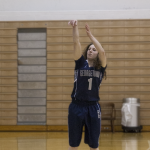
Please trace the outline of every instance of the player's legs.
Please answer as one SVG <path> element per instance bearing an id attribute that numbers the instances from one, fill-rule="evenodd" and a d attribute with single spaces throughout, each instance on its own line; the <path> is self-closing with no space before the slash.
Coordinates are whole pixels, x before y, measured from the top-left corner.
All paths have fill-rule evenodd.
<path id="1" fill-rule="evenodd" d="M 95 105 L 88 106 L 88 112 L 85 119 L 85 144 L 86 142 L 89 146 L 91 150 L 98 150 L 99 142 L 100 131 L 101 125 L 101 113 L 100 106 L 99 104 L 95 104 Z"/>
<path id="2" fill-rule="evenodd" d="M 69 106 L 68 122 L 69 139 L 69 150 L 76 150 L 77 148 L 80 144 L 82 136 L 82 131 L 84 123 L 84 113 L 82 108 L 83 107 L 76 104 L 72 103 Z"/>

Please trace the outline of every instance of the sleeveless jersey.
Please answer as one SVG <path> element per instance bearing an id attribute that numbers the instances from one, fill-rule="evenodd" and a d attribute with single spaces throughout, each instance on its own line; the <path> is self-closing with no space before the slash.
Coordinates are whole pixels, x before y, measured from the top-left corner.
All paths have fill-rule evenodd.
<path id="1" fill-rule="evenodd" d="M 89 67 L 88 64 L 87 59 L 86 61 L 83 55 L 77 60 L 75 60 L 74 80 L 74 87 L 71 96 L 72 100 L 87 101 L 98 101 L 100 100 L 99 95 L 100 84 L 101 84 L 105 69 L 107 68 L 107 64 L 106 67 L 102 67 L 98 70 L 94 70 L 96 69 L 93 67 Z"/>

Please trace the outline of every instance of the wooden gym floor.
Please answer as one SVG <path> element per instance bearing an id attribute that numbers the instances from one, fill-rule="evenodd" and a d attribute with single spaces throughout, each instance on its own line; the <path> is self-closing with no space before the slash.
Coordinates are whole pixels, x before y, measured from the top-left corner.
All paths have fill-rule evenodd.
<path id="1" fill-rule="evenodd" d="M 0 150 L 68 150 L 68 132 L 0 132 Z M 99 144 L 99 149 L 102 150 L 150 150 L 150 132 L 132 133 L 128 133 L 118 132 L 114 133 L 106 132 L 102 132 L 100 137 Z M 84 134 L 83 132 L 82 140 L 78 150 L 87 150 L 89 149 L 88 145 L 84 144 Z"/>

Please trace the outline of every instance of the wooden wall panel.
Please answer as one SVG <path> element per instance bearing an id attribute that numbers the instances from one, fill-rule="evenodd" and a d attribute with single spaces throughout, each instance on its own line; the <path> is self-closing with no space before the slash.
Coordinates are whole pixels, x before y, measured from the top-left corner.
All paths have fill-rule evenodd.
<path id="1" fill-rule="evenodd" d="M 71 95 L 69 94 L 63 94 L 63 99 L 61 100 L 66 101 L 66 100 L 69 101 L 71 100 Z"/>
<path id="2" fill-rule="evenodd" d="M 12 77 L 17 76 L 17 68 L 13 70 L 9 70 L 3 69 L 1 71 L 1 76 L 4 76 L 7 77 L 5 76 L 9 77 L 14 76 Z"/>
<path id="3" fill-rule="evenodd" d="M 7 60 L 6 59 L 12 60 L 13 59 L 17 59 L 17 53 L 2 53 L 1 55 L 1 59 Z"/>
<path id="4" fill-rule="evenodd" d="M 16 38 L 17 37 L 2 37 L 4 38 L 0 38 L 0 44 L 13 44 L 17 43 Z"/>
<path id="5" fill-rule="evenodd" d="M 17 94 L 15 93 L 0 93 L 0 100 L 5 102 L 6 101 L 16 101 L 17 99 Z"/>
<path id="6" fill-rule="evenodd" d="M 49 94 L 48 92 L 47 98 L 47 102 L 51 101 L 55 100 L 53 101 L 62 100 L 63 95 L 61 94 L 55 94 L 57 95 L 53 94 Z"/>
<path id="7" fill-rule="evenodd" d="M 1 62 L 1 67 L 4 68 L 15 68 L 13 67 L 17 68 L 17 61 L 13 61 L 9 62 L 11 61 L 7 62 L 9 61 L 3 62 L 5 61 Z"/>
<path id="8" fill-rule="evenodd" d="M 16 34 L 17 30 L 15 29 L 0 29 L 0 36 L 16 36 Z"/>
<path id="9" fill-rule="evenodd" d="M 1 47 L 1 51 L 4 52 L 8 52 L 13 51 L 17 52 L 17 45 L 7 45 L 3 46 L 4 45 L 0 46 Z"/>
<path id="10" fill-rule="evenodd" d="M 16 84 L 17 86 L 17 77 L 13 78 L 4 78 L 0 79 L 1 80 L 1 84 L 5 85 L 12 84 Z"/>
<path id="11" fill-rule="evenodd" d="M 0 125 L 16 125 L 16 112 L 17 90 L 17 28 L 47 28 L 47 115 L 47 125 L 67 125 L 67 110 L 71 100 L 71 93 L 73 89 L 74 75 L 74 70 L 75 64 L 73 58 L 73 45 L 72 30 L 71 26 L 68 26 L 68 21 L 23 21 L 19 22 L 0 22 Z M 150 79 L 149 75 L 150 73 L 150 20 L 80 20 L 78 22 L 80 39 L 82 52 L 90 41 L 85 31 L 85 23 L 87 22 L 90 26 L 92 33 L 101 43 L 106 52 L 108 69 L 107 67 L 107 80 L 103 80 L 99 91 L 101 102 L 114 102 L 117 110 L 117 119 L 114 125 L 120 125 L 121 119 L 121 114 L 120 112 L 122 104 L 122 99 L 128 97 L 136 97 L 141 99 L 141 125 L 150 125 L 149 120 L 150 116 L 148 115 L 150 107 L 149 103 Z M 109 121 L 103 121 L 102 125 L 110 125 Z M 4 115 L 3 115 L 7 108 L 7 112 L 6 113 L 8 118 Z M 9 108 L 11 103 L 12 108 Z"/>
<path id="12" fill-rule="evenodd" d="M 92 32 L 99 41 L 100 41 L 106 52 L 107 59 L 107 63 L 108 67 L 106 71 L 107 73 L 107 80 L 103 80 L 100 89 L 100 98 L 102 102 L 114 102 L 116 106 L 117 112 L 117 119 L 115 123 L 116 125 L 120 125 L 121 113 L 122 102 L 123 98 L 130 97 L 136 97 L 141 99 L 141 117 L 143 118 L 145 113 L 149 111 L 148 109 L 149 105 L 146 106 L 147 103 L 150 79 L 149 75 L 150 73 L 150 60 L 149 62 L 150 54 L 150 47 L 149 40 L 150 25 L 150 20 L 96 20 L 94 21 L 88 21 Z M 49 115 L 47 119 L 47 124 L 52 125 L 56 124 L 58 125 L 63 124 L 61 125 L 67 124 L 67 117 L 66 113 L 71 100 L 71 93 L 73 88 L 73 84 L 74 76 L 73 72 L 75 64 L 74 62 L 70 63 L 73 58 L 73 52 L 72 29 L 68 26 L 66 20 L 66 26 L 64 26 L 65 22 L 58 23 L 54 21 L 54 22 L 49 24 L 47 32 L 47 38 L 48 36 L 47 45 L 47 50 L 48 54 L 47 61 L 49 67 L 47 71 L 47 86 L 48 90 L 47 109 Z M 82 51 L 90 41 L 86 34 L 84 26 L 86 21 L 78 21 L 79 29 L 80 39 Z M 59 113 L 55 116 L 52 115 L 54 110 L 59 110 Z M 142 120 L 141 118 L 143 124 L 150 123 L 146 120 Z M 54 64 L 53 60 L 54 56 L 57 60 L 57 63 Z M 59 92 L 63 94 L 58 96 L 53 94 Z M 111 124 L 107 121 L 103 121 L 102 125 L 103 124 Z M 64 70 L 57 70 L 62 68 Z M 54 47 L 57 50 L 53 50 Z M 68 60 L 65 64 L 65 60 Z M 55 72 L 53 68 L 53 67 L 55 67 Z M 61 119 L 58 117 L 63 117 Z M 65 52 L 69 52 L 65 54 Z"/>
<path id="13" fill-rule="evenodd" d="M 2 117 L 7 117 L 8 116 L 15 117 L 17 114 L 17 109 L 15 110 L 10 110 L 12 109 L 9 110 L 5 109 L 0 111 Z"/>
<path id="14" fill-rule="evenodd" d="M 1 25 L 0 28 L 0 125 L 16 125 L 17 121 L 17 28 L 19 25 L 19 23 L 15 22 L 5 22 L 3 28 Z"/>
<path id="15" fill-rule="evenodd" d="M 17 117 L 1 117 L 0 120 L 0 125 L 16 125 L 17 119 Z"/>
<path id="16" fill-rule="evenodd" d="M 53 69 L 49 70 L 51 69 L 47 69 L 47 75 L 60 75 L 60 77 L 63 73 L 63 72 L 62 68 L 61 70 L 55 70 L 57 69 L 51 70 Z"/>
<path id="17" fill-rule="evenodd" d="M 0 22 L 0 28 L 4 28 L 4 22 Z"/>
<path id="18" fill-rule="evenodd" d="M 11 102 L 7 101 L 8 102 L 1 102 L 1 104 L 0 104 L 2 109 L 8 109 L 13 108 L 17 108 L 17 102 L 13 101 L 15 102 Z"/>
<path id="19" fill-rule="evenodd" d="M 58 53 L 49 53 L 51 52 L 47 53 L 47 59 L 55 59 L 53 58 L 58 59 L 63 59 L 63 54 L 61 53 L 60 52 L 58 56 Z"/>
<path id="20" fill-rule="evenodd" d="M 56 51 L 54 52 L 58 51 L 62 51 L 63 49 L 62 45 L 47 45 L 47 53 L 50 51 L 54 51 L 52 52 Z"/>
<path id="21" fill-rule="evenodd" d="M 53 118 L 47 117 L 47 124 L 50 125 L 65 125 L 63 123 L 63 119 L 61 118 L 57 119 L 59 118 Z"/>
<path id="22" fill-rule="evenodd" d="M 64 59 L 68 59 L 68 58 L 72 60 L 74 59 L 73 51 L 72 53 L 65 53 L 64 51 L 63 58 Z M 74 62 L 74 61 L 73 60 L 73 62 Z M 75 64 L 74 65 L 75 67 Z"/>
<path id="23" fill-rule="evenodd" d="M 48 35 L 62 35 L 63 33 L 63 29 L 48 29 L 47 32 Z M 71 29 L 70 30 L 71 32 Z M 68 30 L 67 29 L 67 31 L 68 31 Z"/>
<path id="24" fill-rule="evenodd" d="M 19 27 L 19 22 L 4 22 L 4 28 L 10 28 L 13 29 L 11 28 L 16 29 Z"/>

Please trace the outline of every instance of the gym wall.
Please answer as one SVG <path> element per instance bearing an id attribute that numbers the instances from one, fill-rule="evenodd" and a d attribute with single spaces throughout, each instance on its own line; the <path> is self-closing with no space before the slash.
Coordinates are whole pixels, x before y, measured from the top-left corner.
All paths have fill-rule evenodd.
<path id="1" fill-rule="evenodd" d="M 71 26 L 68 26 L 68 20 L 60 21 L 1 21 L 0 24 L 0 125 L 17 125 L 18 117 L 18 65 L 19 67 L 18 58 L 18 30 L 22 28 L 46 28 L 46 56 L 47 62 L 46 73 L 47 71 L 46 88 L 46 125 L 50 126 L 67 126 L 68 107 L 71 100 L 71 93 L 73 89 L 74 75 L 74 70 L 75 64 L 73 58 L 73 45 L 72 30 Z M 140 124 L 144 126 L 150 126 L 150 104 L 149 100 L 150 94 L 150 40 L 150 19 L 140 19 L 136 20 L 134 19 L 128 19 L 124 20 L 78 20 L 80 39 L 82 47 L 82 52 L 90 41 L 86 34 L 84 26 L 86 21 L 88 23 L 94 36 L 97 38 L 104 48 L 107 58 L 107 79 L 102 81 L 100 89 L 100 96 L 101 102 L 114 102 L 115 104 L 117 117 L 115 123 L 116 126 L 121 126 L 121 114 L 122 98 L 135 97 L 140 98 L 141 102 L 140 117 Z M 110 125 L 110 121 L 102 121 L 102 125 Z M 34 115 L 34 110 L 30 112 Z"/>

